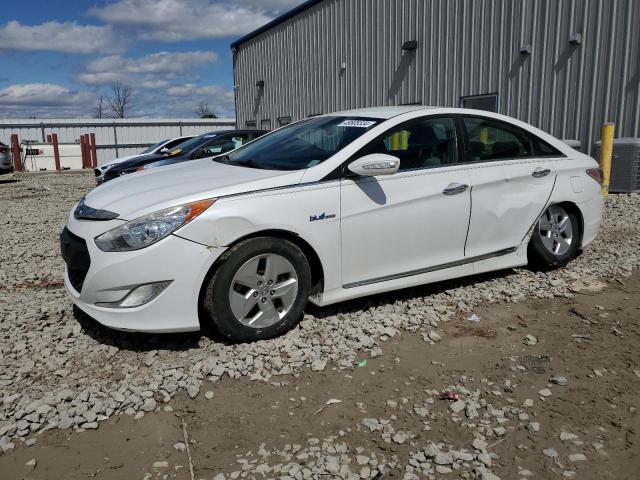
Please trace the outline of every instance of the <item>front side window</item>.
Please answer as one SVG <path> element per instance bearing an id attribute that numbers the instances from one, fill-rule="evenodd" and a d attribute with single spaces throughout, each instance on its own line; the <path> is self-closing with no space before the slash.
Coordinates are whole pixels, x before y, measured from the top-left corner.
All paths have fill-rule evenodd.
<path id="1" fill-rule="evenodd" d="M 220 160 L 236 165 L 254 168 L 277 170 L 296 170 L 308 168 L 322 163 L 379 123 L 379 119 L 355 117 L 329 116 L 308 119 L 282 128 L 264 136 L 237 150 Z"/>
<path id="2" fill-rule="evenodd" d="M 455 124 L 453 118 L 443 117 L 434 118 L 415 121 L 396 127 L 375 140 L 362 151 L 359 156 L 375 153 L 382 153 L 392 155 L 400 159 L 400 171 L 446 166 L 457 162 L 457 142 Z"/>
<path id="3" fill-rule="evenodd" d="M 469 161 L 485 161 L 531 157 L 533 153 L 532 144 L 528 133 L 516 127 L 495 120 L 483 118 L 467 117 L 462 121 L 467 134 Z"/>
<path id="4" fill-rule="evenodd" d="M 150 146 L 141 152 L 141 154 L 145 154 L 152 153 L 157 149 L 163 145 L 168 140 L 164 140 L 162 141 Z"/>
<path id="5" fill-rule="evenodd" d="M 202 148 L 199 157 L 206 157 L 213 156 L 228 152 L 242 145 L 246 140 L 246 136 L 240 135 L 235 135 L 233 136 L 227 136 L 220 138 L 208 143 Z"/>
<path id="6" fill-rule="evenodd" d="M 183 138 L 179 139 L 176 139 L 169 142 L 163 147 L 163 150 L 169 151 L 181 144 L 191 139 L 189 138 Z"/>

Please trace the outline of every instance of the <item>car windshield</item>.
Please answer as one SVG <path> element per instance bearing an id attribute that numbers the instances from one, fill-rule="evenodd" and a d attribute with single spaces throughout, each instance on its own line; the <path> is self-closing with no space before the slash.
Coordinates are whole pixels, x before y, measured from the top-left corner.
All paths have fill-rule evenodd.
<path id="1" fill-rule="evenodd" d="M 208 134 L 201 135 L 190 139 L 174 147 L 172 150 L 179 149 L 183 152 L 189 152 L 193 150 L 201 145 L 217 136 L 217 134 L 213 133 L 206 133 Z"/>
<path id="2" fill-rule="evenodd" d="M 141 154 L 146 154 L 151 153 L 161 146 L 167 142 L 168 142 L 168 138 L 164 140 L 159 142 L 149 147 L 141 152 Z"/>
<path id="3" fill-rule="evenodd" d="M 379 123 L 380 119 L 340 116 L 328 116 L 326 117 L 315 117 L 283 128 L 266 135 L 227 155 L 213 159 L 217 161 L 247 167 L 274 170 L 297 170 L 312 167 L 323 162 Z"/>

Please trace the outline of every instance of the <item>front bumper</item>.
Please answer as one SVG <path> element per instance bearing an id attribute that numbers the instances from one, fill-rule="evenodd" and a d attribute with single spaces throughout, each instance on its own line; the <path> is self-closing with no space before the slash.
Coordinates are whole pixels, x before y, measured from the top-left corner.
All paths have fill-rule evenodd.
<path id="1" fill-rule="evenodd" d="M 199 293 L 207 272 L 225 248 L 212 248 L 172 235 L 147 248 L 130 252 L 104 252 L 98 249 L 93 240 L 96 236 L 122 222 L 69 221 L 68 231 L 85 242 L 90 262 L 81 286 L 73 276 L 73 266 L 65 265 L 65 288 L 72 301 L 83 311 L 103 325 L 120 330 L 163 333 L 162 332 L 194 331 L 200 328 L 198 313 Z M 98 302 L 117 302 L 138 285 L 168 280 L 172 283 L 162 293 L 145 305 L 132 308 L 113 308 L 97 306 Z"/>

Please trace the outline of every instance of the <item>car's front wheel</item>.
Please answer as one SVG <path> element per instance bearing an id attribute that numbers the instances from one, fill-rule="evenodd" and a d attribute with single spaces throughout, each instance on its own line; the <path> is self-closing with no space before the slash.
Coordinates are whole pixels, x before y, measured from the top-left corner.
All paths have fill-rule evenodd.
<path id="1" fill-rule="evenodd" d="M 310 267 L 304 254 L 296 245 L 285 239 L 266 237 L 259 237 L 242 241 L 223 254 L 213 275 L 205 288 L 204 305 L 208 317 L 218 332 L 232 341 L 255 341 L 274 337 L 291 329 L 301 318 L 308 299 L 311 283 Z"/>
<path id="2" fill-rule="evenodd" d="M 544 268 L 557 268 L 565 265 L 578 254 L 580 233 L 580 225 L 576 214 L 560 205 L 551 205 L 543 213 L 533 231 L 529 246 L 529 261 L 536 266 Z"/>

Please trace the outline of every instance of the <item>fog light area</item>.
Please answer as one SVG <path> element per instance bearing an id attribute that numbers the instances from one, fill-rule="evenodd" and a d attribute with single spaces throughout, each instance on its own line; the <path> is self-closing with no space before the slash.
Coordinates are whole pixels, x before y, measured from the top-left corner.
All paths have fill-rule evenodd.
<path id="1" fill-rule="evenodd" d="M 122 299 L 116 302 L 99 302 L 95 304 L 98 306 L 112 308 L 132 308 L 141 306 L 149 302 L 155 298 L 161 293 L 170 285 L 171 281 L 163 281 L 140 285 L 132 290 Z"/>

